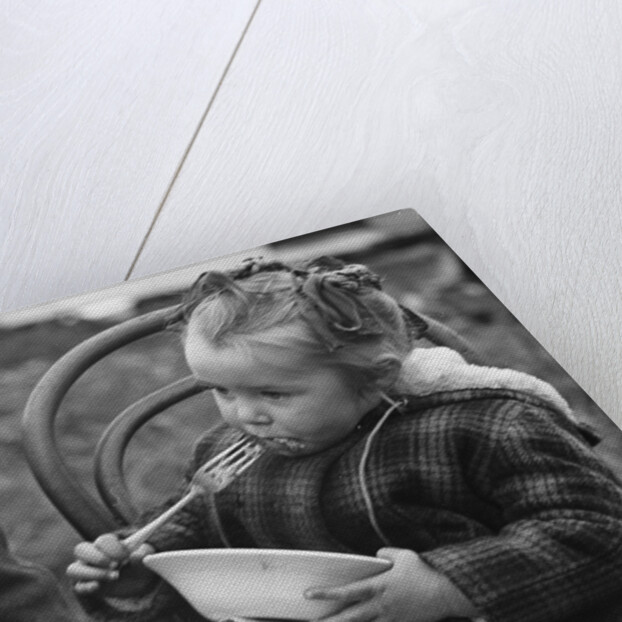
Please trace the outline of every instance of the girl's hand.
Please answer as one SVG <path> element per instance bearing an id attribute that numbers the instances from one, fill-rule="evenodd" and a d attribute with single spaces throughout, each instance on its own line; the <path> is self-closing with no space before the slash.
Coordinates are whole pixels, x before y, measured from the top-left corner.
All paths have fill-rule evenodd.
<path id="1" fill-rule="evenodd" d="M 73 587 L 76 593 L 87 594 L 97 591 L 104 585 L 118 580 L 121 576 L 120 571 L 121 567 L 129 563 L 131 567 L 139 566 L 143 558 L 154 551 L 152 545 L 144 544 L 131 553 L 116 534 L 110 533 L 101 535 L 93 542 L 81 542 L 74 549 L 75 560 L 67 569 L 67 575 L 74 582 Z M 145 569 L 138 575 L 144 575 L 132 580 L 132 591 L 139 591 L 152 581 L 153 574 Z M 123 571 L 124 578 L 127 573 Z"/>
<path id="2" fill-rule="evenodd" d="M 366 622 L 370 621 L 389 622 L 437 622 L 449 617 L 477 618 L 480 614 L 461 591 L 445 576 L 423 562 L 417 554 L 410 550 L 393 548 L 385 548 L 378 551 L 377 556 L 392 561 L 394 565 L 388 570 L 370 578 L 335 588 L 312 588 L 305 592 L 305 598 L 337 601 L 339 605 L 337 612 L 323 619 L 327 622 Z"/>

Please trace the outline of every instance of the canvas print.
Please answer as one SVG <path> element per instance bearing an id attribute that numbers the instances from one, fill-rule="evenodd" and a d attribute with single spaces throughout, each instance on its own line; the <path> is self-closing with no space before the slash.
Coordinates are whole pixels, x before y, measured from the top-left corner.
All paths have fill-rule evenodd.
<path id="1" fill-rule="evenodd" d="M 0 619 L 9 621 L 115 621 L 288 620 L 367 621 L 610 622 L 622 620 L 622 433 L 414 210 L 399 211 L 283 241 L 138 282 L 0 317 L 0 458 Z"/>

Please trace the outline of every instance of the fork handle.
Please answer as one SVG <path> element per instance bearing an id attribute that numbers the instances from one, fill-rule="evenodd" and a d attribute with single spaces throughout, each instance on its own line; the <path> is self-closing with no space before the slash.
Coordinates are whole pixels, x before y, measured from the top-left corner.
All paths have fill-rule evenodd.
<path id="1" fill-rule="evenodd" d="M 122 540 L 122 544 L 130 551 L 137 549 L 143 543 L 173 516 L 199 494 L 200 490 L 193 487 L 188 493 L 167 510 L 153 520 L 148 523 L 129 536 Z"/>

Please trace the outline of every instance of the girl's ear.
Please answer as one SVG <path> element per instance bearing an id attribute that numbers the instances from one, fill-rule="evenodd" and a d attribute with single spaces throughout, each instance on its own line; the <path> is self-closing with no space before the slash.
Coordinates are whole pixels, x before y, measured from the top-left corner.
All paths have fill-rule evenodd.
<path id="1" fill-rule="evenodd" d="M 401 371 L 402 363 L 400 359 L 394 355 L 387 355 L 382 356 L 375 360 L 374 367 L 377 371 L 376 390 L 385 391 L 389 390 L 393 387 L 397 380 Z"/>

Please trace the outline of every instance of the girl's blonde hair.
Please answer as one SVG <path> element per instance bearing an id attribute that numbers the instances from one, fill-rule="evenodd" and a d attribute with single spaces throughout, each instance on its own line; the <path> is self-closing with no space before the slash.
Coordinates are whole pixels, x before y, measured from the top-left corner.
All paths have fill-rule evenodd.
<path id="1" fill-rule="evenodd" d="M 249 347 L 266 342 L 264 333 L 273 327 L 294 326 L 300 330 L 288 331 L 278 344 L 272 331 L 269 344 L 283 347 L 346 371 L 357 388 L 381 387 L 386 390 L 397 376 L 403 359 L 412 348 L 412 342 L 420 337 L 427 327 L 422 319 L 399 305 L 395 299 L 382 291 L 379 277 L 365 266 L 357 264 L 347 265 L 333 258 L 323 257 L 296 267 L 291 267 L 280 262 L 247 261 L 240 269 L 224 272 L 213 271 L 202 274 L 183 299 L 182 307 L 186 325 L 192 321 L 206 340 L 217 346 L 244 343 Z"/>

